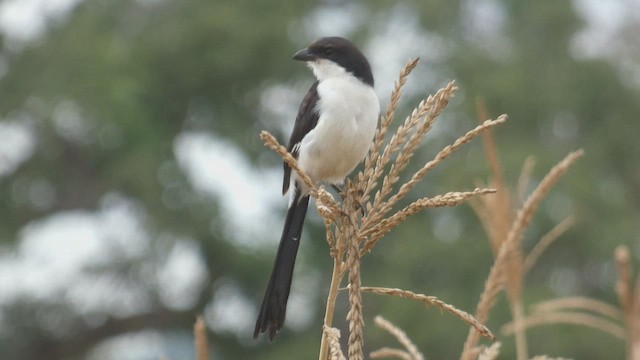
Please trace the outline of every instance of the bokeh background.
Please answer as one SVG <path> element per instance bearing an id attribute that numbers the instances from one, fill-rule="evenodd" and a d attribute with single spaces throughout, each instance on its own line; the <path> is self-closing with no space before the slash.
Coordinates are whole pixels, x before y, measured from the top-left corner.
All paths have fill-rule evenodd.
<path id="1" fill-rule="evenodd" d="M 408 59 L 419 56 L 422 60 L 409 82 L 398 116 L 402 119 L 420 99 L 455 78 L 460 91 L 418 153 L 413 169 L 477 123 L 476 98 L 483 97 L 492 116 L 508 112 L 510 119 L 495 132 L 508 180 L 514 185 L 525 158 L 536 156 L 535 182 L 570 151 L 582 147 L 587 153 L 554 188 L 526 234 L 525 248 L 571 213 L 577 217 L 577 224 L 549 249 L 528 278 L 524 304 L 566 295 L 590 296 L 615 304 L 613 249 L 620 244 L 629 245 L 636 260 L 640 252 L 640 3 L 636 0 L 513 1 L 505 0 L 340 1 L 8 0 L 0 2 L 0 359 L 194 359 L 192 328 L 196 314 L 205 315 L 215 359 L 303 359 L 316 357 L 331 264 L 318 215 L 311 209 L 296 270 L 286 326 L 273 344 L 251 338 L 254 322 L 275 254 L 287 200 L 280 196 L 281 160 L 262 145 L 257 134 L 265 128 L 286 142 L 301 97 L 313 80 L 311 73 L 290 56 L 318 36 L 343 35 L 358 43 L 371 62 L 383 108 L 400 69 Z M 399 287 L 436 296 L 472 313 L 493 259 L 485 232 L 468 206 L 426 211 L 388 235 L 363 264 L 363 285 Z M 372 318 L 379 313 L 404 329 L 430 359 L 457 359 L 468 330 L 456 317 L 405 300 L 364 295 L 367 350 L 395 343 L 387 334 L 373 326 Z M 625 343 L 593 329 L 562 325 L 529 330 L 530 353 L 584 359 L 621 359 Z M 410 194 L 414 198 L 473 188 L 477 179 L 487 179 L 490 173 L 478 139 L 443 164 Z M 496 331 L 509 320 L 508 303 L 501 299 L 488 325 Z M 513 358 L 513 339 L 501 335 L 503 359 Z M 344 332 L 345 301 L 342 297 L 336 320 Z"/>

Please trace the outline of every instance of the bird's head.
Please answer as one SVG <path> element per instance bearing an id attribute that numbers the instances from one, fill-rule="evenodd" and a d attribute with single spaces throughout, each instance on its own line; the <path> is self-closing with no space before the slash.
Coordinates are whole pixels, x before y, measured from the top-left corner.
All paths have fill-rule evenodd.
<path id="1" fill-rule="evenodd" d="M 313 42 L 306 48 L 299 51 L 294 54 L 293 59 L 306 62 L 313 71 L 318 80 L 323 80 L 332 77 L 342 76 L 350 74 L 366 84 L 373 86 L 374 82 L 369 62 L 359 49 L 352 43 L 348 40 L 341 37 L 323 37 Z"/>

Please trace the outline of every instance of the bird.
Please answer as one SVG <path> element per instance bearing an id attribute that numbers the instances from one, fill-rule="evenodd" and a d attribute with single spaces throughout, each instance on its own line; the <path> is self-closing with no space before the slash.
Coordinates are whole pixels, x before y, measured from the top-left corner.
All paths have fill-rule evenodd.
<path id="1" fill-rule="evenodd" d="M 304 62 L 312 71 L 316 79 L 301 102 L 287 148 L 297 161 L 299 167 L 315 184 L 327 183 L 333 186 L 341 186 L 346 178 L 364 158 L 371 147 L 377 126 L 380 109 L 379 99 L 374 89 L 374 79 L 369 62 L 357 46 L 345 38 L 332 36 L 319 38 L 293 55 L 293 60 Z M 285 161 L 282 194 L 290 193 L 287 213 L 273 268 L 261 306 L 254 330 L 254 339 L 262 333 L 267 333 L 272 342 L 277 332 L 283 327 L 296 257 L 309 201 L 309 189 Z"/>

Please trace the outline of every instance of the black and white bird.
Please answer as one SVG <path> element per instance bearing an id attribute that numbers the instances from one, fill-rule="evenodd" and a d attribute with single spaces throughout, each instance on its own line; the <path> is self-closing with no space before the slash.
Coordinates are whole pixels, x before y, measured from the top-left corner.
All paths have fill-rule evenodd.
<path id="1" fill-rule="evenodd" d="M 373 88 L 374 80 L 368 60 L 354 44 L 342 37 L 324 37 L 313 42 L 306 48 L 295 53 L 293 60 L 303 61 L 310 67 L 317 79 L 309 89 L 300 106 L 287 148 L 297 160 L 300 167 L 315 183 L 323 182 L 340 186 L 346 177 L 365 157 L 372 143 L 380 110 L 379 100 Z M 285 162 L 284 168 L 283 195 L 290 191 L 289 206 L 274 265 L 254 330 L 254 338 L 266 331 L 272 341 L 276 333 L 283 326 L 295 262 L 309 200 L 308 189 Z"/>

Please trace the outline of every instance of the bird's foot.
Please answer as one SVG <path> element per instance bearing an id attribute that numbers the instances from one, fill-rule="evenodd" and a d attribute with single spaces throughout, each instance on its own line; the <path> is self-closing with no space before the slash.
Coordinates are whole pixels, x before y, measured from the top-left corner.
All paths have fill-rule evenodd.
<path id="1" fill-rule="evenodd" d="M 354 203 L 354 207 L 355 209 L 360 211 L 360 212 L 363 217 L 366 213 L 366 209 L 359 199 L 361 199 L 364 194 L 362 190 L 356 190 L 358 191 L 353 191 L 355 196 L 352 197 Z M 331 184 L 331 187 L 340 195 L 342 202 L 344 202 L 347 196 L 346 195 L 340 187 L 334 184 Z"/>

